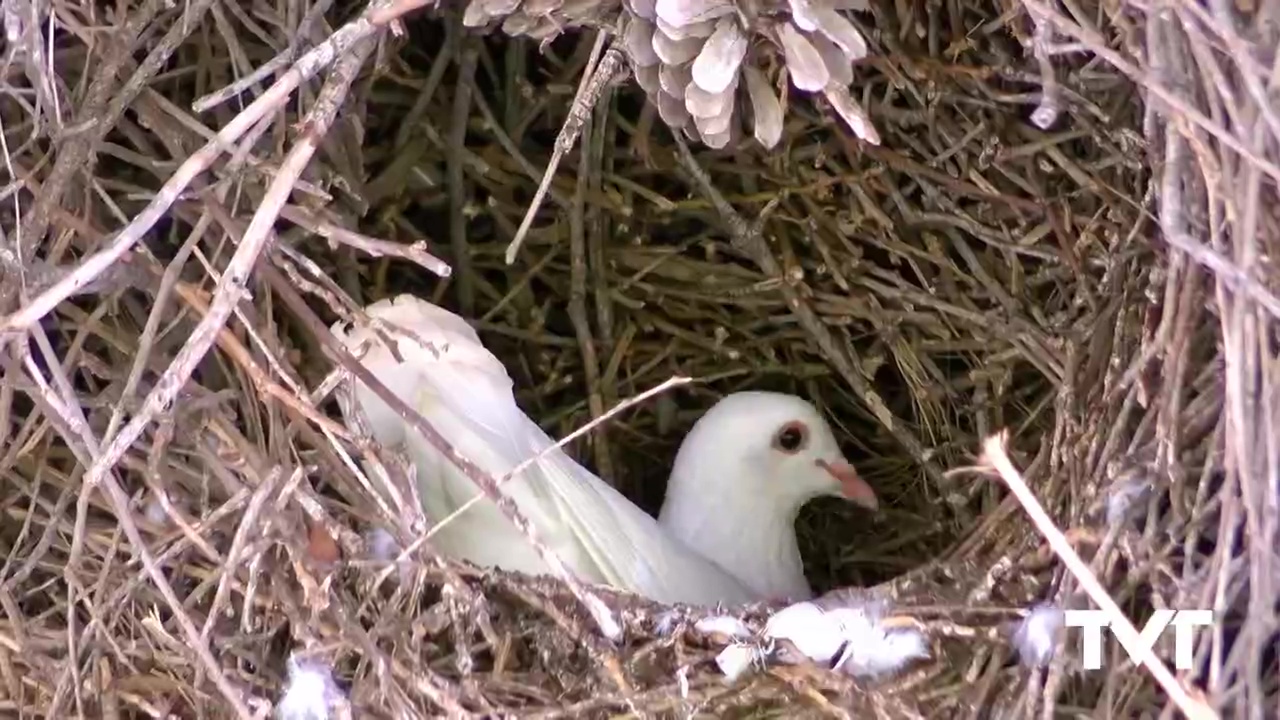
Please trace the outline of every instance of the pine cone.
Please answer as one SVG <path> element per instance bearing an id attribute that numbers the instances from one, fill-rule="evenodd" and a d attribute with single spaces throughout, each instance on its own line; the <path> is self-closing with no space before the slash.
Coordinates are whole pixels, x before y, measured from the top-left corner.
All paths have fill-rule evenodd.
<path id="1" fill-rule="evenodd" d="M 470 0 L 463 21 L 470 28 L 502 23 L 504 33 L 547 42 L 568 28 L 579 26 L 609 28 L 621 25 L 620 36 L 637 80 L 666 123 L 673 129 L 714 148 L 725 148 L 739 130 L 738 91 L 742 84 L 750 101 L 754 139 L 770 150 L 781 140 L 785 116 L 778 86 L 785 92 L 787 80 L 802 92 L 822 92 L 857 136 L 878 145 L 879 135 L 848 89 L 853 80 L 852 63 L 867 56 L 867 43 L 840 9 L 868 9 L 867 0 L 623 0 L 625 7 L 616 0 Z M 780 53 L 785 71 L 772 84 L 763 67 Z"/>
<path id="2" fill-rule="evenodd" d="M 567 29 L 575 27 L 587 27 L 608 28 L 615 24 L 621 13 L 619 0 L 471 0 L 466 7 L 463 22 L 466 27 L 485 27 L 501 19 L 503 32 L 512 37 L 524 36 L 543 42 L 550 41 Z"/>
<path id="3" fill-rule="evenodd" d="M 760 67 L 771 45 L 781 51 L 787 75 L 798 90 L 823 93 L 856 134 L 868 142 L 879 143 L 878 135 L 860 107 L 852 99 L 848 87 L 853 81 L 852 63 L 866 56 L 868 48 L 860 33 L 836 8 L 867 6 L 860 0 L 788 0 L 789 14 L 780 6 L 771 14 L 752 17 L 735 0 L 627 0 L 622 38 L 637 79 L 668 125 L 713 148 L 725 148 L 736 130 L 737 90 L 743 77 L 752 108 L 754 138 L 763 146 L 772 149 L 781 138 L 783 123 L 782 102 Z"/>

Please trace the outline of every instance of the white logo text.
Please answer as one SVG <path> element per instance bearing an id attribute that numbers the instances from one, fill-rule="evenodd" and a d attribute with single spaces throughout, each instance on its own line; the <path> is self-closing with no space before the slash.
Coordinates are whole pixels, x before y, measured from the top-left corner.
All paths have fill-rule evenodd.
<path id="1" fill-rule="evenodd" d="M 1124 636 L 1116 635 L 1131 661 L 1137 663 L 1142 651 L 1152 649 L 1158 639 L 1172 622 L 1175 628 L 1175 667 L 1179 670 L 1190 670 L 1193 665 L 1193 638 L 1192 629 L 1197 626 L 1212 626 L 1214 622 L 1214 612 L 1206 609 L 1188 610 L 1157 609 L 1141 630 L 1135 647 L 1125 641 Z M 1064 624 L 1068 627 L 1079 627 L 1083 629 L 1082 658 L 1084 669 L 1089 670 L 1101 669 L 1102 663 L 1102 629 L 1111 625 L 1107 612 L 1099 609 L 1064 610 Z"/>

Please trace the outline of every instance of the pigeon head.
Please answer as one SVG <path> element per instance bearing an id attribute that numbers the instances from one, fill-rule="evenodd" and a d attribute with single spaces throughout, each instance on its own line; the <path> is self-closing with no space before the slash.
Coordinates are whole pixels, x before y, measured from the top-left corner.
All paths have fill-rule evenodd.
<path id="1" fill-rule="evenodd" d="M 681 447 L 673 469 L 672 483 L 685 482 L 720 487 L 703 487 L 703 491 L 720 491 L 769 501 L 780 511 L 795 514 L 805 502 L 820 496 L 841 496 L 871 510 L 878 509 L 878 499 L 872 489 L 844 457 L 830 426 L 813 404 L 793 395 L 759 391 L 732 393 L 718 402 L 694 425 Z M 708 466 L 708 462 L 719 465 L 719 472 Z"/>
<path id="2" fill-rule="evenodd" d="M 799 511 L 806 502 L 820 496 L 842 496 L 871 510 L 879 508 L 875 493 L 842 455 L 831 427 L 813 405 L 794 395 L 754 391 L 731 394 L 722 399 L 694 424 L 678 452 L 659 519 L 660 524 L 677 539 L 694 548 L 752 588 L 763 599 L 805 599 L 813 593 L 806 579 L 794 527 Z"/>

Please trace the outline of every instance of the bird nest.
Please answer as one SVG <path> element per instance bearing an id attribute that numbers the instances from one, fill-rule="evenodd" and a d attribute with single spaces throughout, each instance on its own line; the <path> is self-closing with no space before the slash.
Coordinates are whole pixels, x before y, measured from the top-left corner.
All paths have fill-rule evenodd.
<path id="1" fill-rule="evenodd" d="M 1280 402 L 1276 336 L 1280 129 L 1275 91 L 1276 5 L 1251 3 L 874 2 L 847 13 L 806 3 L 689 3 L 688 26 L 664 22 L 663 3 L 495 1 L 420 9 L 426 3 L 92 3 L 0 0 L 5 31 L 0 263 L 5 564 L 0 572 L 0 707 L 35 717 L 256 716 L 311 700 L 360 717 L 666 715 L 1025 718 L 1063 714 L 1155 718 L 1174 704 L 1195 717 L 1258 717 L 1276 708 Z M 601 637 L 569 588 L 555 580 L 485 572 L 434 557 L 420 527 L 373 501 L 354 469 L 368 447 L 337 420 L 335 347 L 326 327 L 364 303 L 408 291 L 468 316 L 514 377 L 521 405 L 555 437 L 597 422 L 567 449 L 652 512 L 681 434 L 720 394 L 749 387 L 796 392 L 823 408 L 883 504 L 876 516 L 834 502 L 805 508 L 798 531 L 817 588 L 875 587 L 895 618 L 927 633 L 931 658 L 872 681 L 764 656 L 731 682 L 715 660 L 728 641 L 697 612 L 601 591 L 625 629 L 618 643 Z M 1105 657 L 1124 674 L 1083 670 L 1075 635 L 1039 654 L 1027 613 L 1035 608 L 1100 607 L 1141 627 L 1156 608 L 1214 608 L 1217 625 L 1196 635 L 1194 667 L 1174 670 L 1172 641 L 1131 665 L 1113 640 Z M 610 409 L 676 374 L 697 380 L 608 417 Z M 725 609 L 755 632 L 771 607 Z M 681 74 L 709 46 L 722 66 Z"/>

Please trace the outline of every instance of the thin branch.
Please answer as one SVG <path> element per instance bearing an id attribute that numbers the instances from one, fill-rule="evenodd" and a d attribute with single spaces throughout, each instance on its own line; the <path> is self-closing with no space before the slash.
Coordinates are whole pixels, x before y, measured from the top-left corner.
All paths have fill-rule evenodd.
<path id="1" fill-rule="evenodd" d="M 536 214 L 542 203 L 561 160 L 574 146 L 583 126 L 593 110 L 596 102 L 609 84 L 621 73 L 625 71 L 625 57 L 617 47 L 612 45 L 601 59 L 601 52 L 608 37 L 605 31 L 599 30 L 576 94 L 572 110 L 560 130 L 549 162 L 543 178 L 517 231 L 506 251 L 506 264 L 513 263 Z"/>
<path id="2" fill-rule="evenodd" d="M 1139 662 L 1147 668 L 1169 696 L 1191 720 L 1220 720 L 1220 716 L 1201 699 L 1192 696 L 1191 691 L 1174 676 L 1155 652 L 1143 642 L 1137 630 L 1088 566 L 1076 552 L 1068 539 L 1049 516 L 1025 482 L 1005 451 L 1006 435 L 1002 433 L 987 438 L 983 444 L 982 464 L 990 466 L 997 472 L 1025 510 L 1034 525 L 1092 600 L 1107 614 L 1113 630 L 1128 648 L 1139 648 Z"/>

